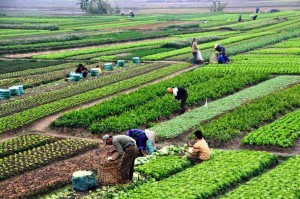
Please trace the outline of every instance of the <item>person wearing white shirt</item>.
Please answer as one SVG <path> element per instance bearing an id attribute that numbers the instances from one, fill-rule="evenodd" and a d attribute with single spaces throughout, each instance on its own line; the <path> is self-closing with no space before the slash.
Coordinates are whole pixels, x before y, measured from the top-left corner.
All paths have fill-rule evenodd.
<path id="1" fill-rule="evenodd" d="M 175 100 L 179 100 L 181 101 L 180 108 L 180 114 L 183 114 L 187 109 L 185 105 L 188 95 L 188 93 L 186 89 L 181 87 L 174 87 L 172 88 L 168 88 L 167 91 L 169 94 L 173 94 L 175 96 Z"/>

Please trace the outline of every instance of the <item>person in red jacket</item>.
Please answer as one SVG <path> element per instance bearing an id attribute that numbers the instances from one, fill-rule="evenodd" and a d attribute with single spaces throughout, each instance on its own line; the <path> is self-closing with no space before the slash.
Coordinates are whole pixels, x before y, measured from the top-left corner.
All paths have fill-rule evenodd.
<path id="1" fill-rule="evenodd" d="M 181 87 L 171 87 L 173 88 L 168 88 L 167 91 L 169 94 L 174 94 L 175 97 L 174 100 L 179 100 L 181 101 L 180 108 L 180 114 L 182 114 L 186 111 L 188 111 L 190 110 L 186 108 L 185 104 L 188 97 L 188 93 L 186 89 Z"/>

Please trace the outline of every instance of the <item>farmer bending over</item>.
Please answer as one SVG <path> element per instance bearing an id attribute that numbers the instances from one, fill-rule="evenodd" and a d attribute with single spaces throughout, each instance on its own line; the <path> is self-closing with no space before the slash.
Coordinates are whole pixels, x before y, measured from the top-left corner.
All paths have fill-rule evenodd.
<path id="1" fill-rule="evenodd" d="M 107 134 L 102 137 L 104 144 L 107 145 L 113 145 L 117 152 L 117 156 L 115 157 L 108 157 L 108 161 L 113 161 L 122 158 L 120 169 L 121 178 L 119 182 L 119 183 L 123 184 L 127 183 L 133 179 L 134 163 L 138 153 L 138 149 L 137 147 L 134 139 L 128 136 L 124 135 L 111 136 Z"/>
<path id="2" fill-rule="evenodd" d="M 145 156 L 148 154 L 150 154 L 150 155 L 156 150 L 155 143 L 155 134 L 153 131 L 145 130 L 145 131 L 138 129 L 131 129 L 125 132 L 126 135 L 131 137 L 136 141 L 139 151 L 140 155 Z"/>
<path id="3" fill-rule="evenodd" d="M 187 109 L 185 105 L 188 95 L 188 93 L 186 89 L 184 88 L 178 87 L 174 87 L 172 88 L 168 88 L 167 91 L 169 94 L 174 94 L 175 97 L 174 100 L 181 100 L 180 109 L 180 114 L 183 114 L 186 110 L 189 111 L 189 109 Z"/>

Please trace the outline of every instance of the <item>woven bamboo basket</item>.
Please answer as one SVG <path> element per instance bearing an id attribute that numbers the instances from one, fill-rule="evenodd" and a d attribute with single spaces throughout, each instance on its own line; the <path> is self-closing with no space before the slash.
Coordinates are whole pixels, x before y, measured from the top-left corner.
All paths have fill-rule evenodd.
<path id="1" fill-rule="evenodd" d="M 210 63 L 214 64 L 218 63 L 218 55 L 214 52 L 210 54 Z"/>
<path id="2" fill-rule="evenodd" d="M 120 166 L 120 162 L 106 162 L 100 164 L 98 176 L 99 176 L 99 180 L 102 185 L 113 185 L 118 183 L 120 179 L 120 172 L 119 168 Z"/>

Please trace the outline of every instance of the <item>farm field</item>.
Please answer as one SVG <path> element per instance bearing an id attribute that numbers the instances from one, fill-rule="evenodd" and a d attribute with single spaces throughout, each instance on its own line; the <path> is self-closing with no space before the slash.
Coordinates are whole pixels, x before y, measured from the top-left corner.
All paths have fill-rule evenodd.
<path id="1" fill-rule="evenodd" d="M 259 13 L 257 20 L 251 20 L 250 13 L 209 13 L 140 15 L 134 18 L 118 16 L 88 16 L 36 17 L 0 16 L 0 198 L 166 198 L 300 198 L 300 192 L 300 28 L 300 11 L 284 11 L 273 13 Z M 155 131 L 159 150 L 153 156 L 139 157 L 136 161 L 134 180 L 131 184 L 116 186 L 101 186 L 89 192 L 74 192 L 71 186 L 72 173 L 78 170 L 91 170 L 99 172 L 99 163 L 105 160 L 104 154 L 109 147 L 103 145 L 101 137 L 106 133 L 117 135 L 133 128 L 148 129 Z M 184 155 L 185 142 L 192 139 L 194 130 L 201 130 L 212 151 L 211 160 L 193 166 Z M 190 111 L 183 114 L 179 113 L 179 102 L 172 102 L 173 96 L 167 94 L 167 87 L 179 86 L 186 88 L 189 94 L 186 104 Z M 216 43 L 224 45 L 231 60 L 231 64 L 218 64 L 210 62 Z M 101 68 L 103 73 L 98 76 L 89 75 L 76 81 L 65 79 L 81 63 L 90 71 Z M 197 38 L 204 62 L 199 65 L 192 65 L 191 42 L 193 38 Z M 17 92 L 13 92 L 13 86 L 20 86 Z M 6 95 L 7 89 L 11 89 L 10 97 Z M 237 21 L 239 14 L 243 20 Z M 285 188 L 282 192 L 282 182 Z"/>

